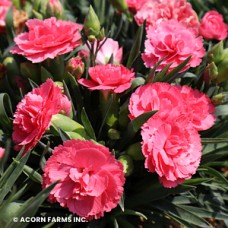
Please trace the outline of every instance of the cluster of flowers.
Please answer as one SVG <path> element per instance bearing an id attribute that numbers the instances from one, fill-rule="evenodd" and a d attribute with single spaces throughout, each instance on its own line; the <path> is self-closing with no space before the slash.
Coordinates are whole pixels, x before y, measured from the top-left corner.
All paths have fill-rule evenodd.
<path id="1" fill-rule="evenodd" d="M 141 135 L 143 140 L 142 145 L 142 152 L 146 159 L 145 162 L 145 167 L 149 169 L 150 172 L 157 172 L 162 183 L 166 187 L 175 187 L 186 179 L 190 179 L 195 172 L 199 165 L 202 152 L 200 137 L 197 131 L 205 130 L 210 128 L 214 123 L 216 117 L 212 114 L 215 110 L 209 98 L 204 94 L 187 86 L 173 86 L 167 83 L 155 83 L 142 86 L 140 86 L 131 96 L 129 104 L 130 118 L 133 119 L 145 112 L 159 110 L 156 114 L 149 119 L 142 127 Z"/>
<path id="2" fill-rule="evenodd" d="M 187 86 L 172 85 L 165 83 L 154 83 L 141 86 L 131 95 L 129 103 L 129 118 L 132 120 L 145 112 L 159 110 L 142 127 L 142 151 L 145 158 L 145 167 L 151 172 L 155 172 L 159 175 L 161 183 L 166 187 L 175 187 L 193 175 L 199 165 L 202 152 L 201 141 L 198 131 L 205 130 L 211 127 L 215 121 L 214 108 L 209 98 L 204 94 Z M 123 188 L 125 181 L 123 166 L 112 154 L 107 147 L 88 140 L 71 139 L 55 147 L 44 168 L 42 185 L 44 189 L 55 181 L 60 180 L 51 192 L 49 198 L 49 202 L 57 202 L 63 207 L 67 207 L 70 211 L 88 219 L 97 219 L 117 206 L 123 193 Z M 135 14 L 135 19 L 139 26 L 146 20 L 146 28 L 147 38 L 145 42 L 145 50 L 142 57 L 146 67 L 150 68 L 155 66 L 159 61 L 163 60 L 155 70 L 159 71 L 169 65 L 169 72 L 190 56 L 193 56 L 182 71 L 199 65 L 205 52 L 201 35 L 205 38 L 221 40 L 227 38 L 227 26 L 220 15 L 216 12 L 210 12 L 199 22 L 196 14 L 189 3 L 184 0 L 157 0 L 131 1 L 127 1 L 130 8 Z M 18 103 L 13 122 L 13 140 L 17 151 L 24 147 L 24 154 L 35 146 L 52 123 L 52 118 L 57 114 L 61 113 L 67 116 L 71 114 L 71 104 L 61 88 L 50 79 L 49 79 L 39 87 L 26 94 L 24 98 Z M 25 23 L 29 31 L 21 33 L 14 39 L 16 46 L 11 49 L 11 53 L 21 55 L 33 63 L 40 63 L 67 53 L 82 45 L 81 31 L 83 26 L 74 22 L 60 20 L 53 17 L 44 20 L 30 19 Z M 107 91 L 114 94 L 122 93 L 131 87 L 135 74 L 132 69 L 128 69 L 121 64 L 123 50 L 119 46 L 117 42 L 110 38 L 104 37 L 99 41 L 93 41 L 86 43 L 95 50 L 99 49 L 96 54 L 95 65 L 88 68 L 89 78 L 83 78 L 84 65 L 83 58 L 89 58 L 89 51 L 85 48 L 74 58 L 70 60 L 66 69 L 76 76 L 79 84 L 92 90 Z M 112 57 L 114 63 L 108 63 Z M 5 152 L 0 151 L 0 155 Z"/>

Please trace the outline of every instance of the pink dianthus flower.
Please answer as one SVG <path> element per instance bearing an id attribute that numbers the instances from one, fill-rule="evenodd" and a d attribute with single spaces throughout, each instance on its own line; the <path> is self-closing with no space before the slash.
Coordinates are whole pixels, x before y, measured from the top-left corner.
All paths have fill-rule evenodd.
<path id="1" fill-rule="evenodd" d="M 76 23 L 68 21 L 58 20 L 54 17 L 43 20 L 31 19 L 26 22 L 28 28 L 28 32 L 22 33 L 17 36 L 14 40 L 17 45 L 11 49 L 11 53 L 16 54 L 22 55 L 26 58 L 34 63 L 38 63 L 43 61 L 48 58 L 53 59 L 57 56 L 67 53 L 71 51 L 75 48 L 81 45 L 81 36 L 79 31 L 82 29 L 82 26 Z"/>
<path id="2" fill-rule="evenodd" d="M 94 67 L 90 67 L 89 69 L 89 73 L 91 80 L 86 79 L 82 78 L 83 79 L 78 80 L 79 83 L 87 87 L 91 90 L 109 90 L 114 92 L 115 93 L 121 93 L 128 89 L 131 85 L 131 81 L 133 80 L 135 76 L 134 72 L 133 72 L 122 65 L 119 65 L 107 64 L 105 65 L 98 65 Z"/>
<path id="3" fill-rule="evenodd" d="M 125 181 L 122 164 L 117 160 L 114 157 L 110 152 L 108 148 L 90 141 L 74 140 L 75 139 L 64 142 L 64 144 L 54 148 L 52 156 L 48 160 L 44 168 L 44 172 L 42 184 L 44 189 L 45 188 L 55 181 L 60 180 L 60 181 L 49 194 L 49 202 L 58 202 L 63 207 L 67 207 L 71 212 L 87 219 L 88 220 L 93 219 L 97 219 L 104 216 L 104 212 L 108 212 L 116 207 L 123 193 L 123 186 Z"/>
<path id="4" fill-rule="evenodd" d="M 13 128 L 13 132 L 12 137 L 15 144 L 15 150 L 20 150 L 25 145 L 24 154 L 34 147 L 41 138 L 49 126 L 52 116 L 62 111 L 69 112 L 69 105 L 62 107 L 63 103 L 63 98 L 66 103 L 65 98 L 61 92 L 61 89 L 57 86 L 55 86 L 52 80 L 49 79 L 39 87 L 34 89 L 25 96 L 18 104 L 14 115 Z M 69 102 L 69 100 L 66 101 Z"/>
<path id="5" fill-rule="evenodd" d="M 164 59 L 161 63 L 156 70 L 159 71 L 169 64 L 171 64 L 168 71 L 170 71 L 176 67 L 186 59 L 190 56 L 192 56 L 190 60 L 185 67 L 180 71 L 184 71 L 191 67 L 195 67 L 200 64 L 205 53 L 203 45 L 203 41 L 202 37 L 196 37 L 192 31 L 182 24 L 175 20 L 171 20 L 167 21 L 163 21 L 148 29 L 147 34 L 147 39 L 145 42 L 145 52 L 141 55 L 146 67 L 150 68 L 155 66 L 158 61 Z"/>

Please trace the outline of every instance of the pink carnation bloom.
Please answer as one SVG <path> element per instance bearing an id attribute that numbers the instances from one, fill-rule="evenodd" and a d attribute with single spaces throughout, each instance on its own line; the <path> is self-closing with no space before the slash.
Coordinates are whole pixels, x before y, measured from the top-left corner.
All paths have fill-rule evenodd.
<path id="1" fill-rule="evenodd" d="M 145 163 L 145 168 L 148 168 L 150 172 L 156 172 L 159 176 L 159 178 L 164 187 L 172 188 L 180 184 L 185 180 L 190 178 L 196 171 L 199 165 L 202 153 L 201 152 L 202 149 L 199 135 L 197 131 L 189 125 L 189 123 L 186 119 L 185 115 L 179 115 L 177 108 L 168 113 L 161 112 L 157 113 L 152 117 L 143 125 L 141 134 L 143 139 L 142 146 L 142 152 L 146 158 Z"/>
<path id="2" fill-rule="evenodd" d="M 10 0 L 1 0 L 0 3 L 0 32 L 4 32 L 5 30 L 5 19 L 8 11 L 12 3 Z"/>
<path id="3" fill-rule="evenodd" d="M 215 110 L 214 106 L 209 98 L 203 93 L 197 90 L 192 89 L 191 87 L 185 86 L 175 86 L 180 90 L 182 98 L 185 102 L 184 103 L 184 110 L 183 112 L 187 113 L 187 116 L 191 123 L 194 128 L 199 131 L 204 130 L 206 130 L 212 127 L 216 119 L 214 114 Z"/>
<path id="4" fill-rule="evenodd" d="M 98 52 L 95 60 L 97 64 L 103 64 L 103 65 L 108 63 L 111 57 L 112 55 L 113 57 L 113 63 L 116 64 L 120 64 L 122 60 L 123 50 L 122 48 L 119 48 L 119 46 L 118 42 L 113 40 L 114 39 L 108 38 L 104 38 L 104 40 L 100 42 L 102 43 L 106 39 L 105 43 L 102 45 Z"/>
<path id="5" fill-rule="evenodd" d="M 25 56 L 26 58 L 34 63 L 38 63 L 43 61 L 48 58 L 53 59 L 57 56 L 70 52 L 81 44 L 81 36 L 79 31 L 82 29 L 82 26 L 76 23 L 68 21 L 58 20 L 54 17 L 43 20 L 33 19 L 27 20 L 26 24 L 28 28 L 28 32 L 20 34 L 14 39 L 16 46 L 11 49 L 11 53 Z"/>
<path id="6" fill-rule="evenodd" d="M 216 11 L 212 10 L 213 11 L 208 11 L 203 17 L 201 20 L 200 25 L 199 31 L 202 36 L 207 39 L 223 40 L 227 38 L 228 34 L 228 25 L 224 22 L 223 17 L 221 14 Z"/>
<path id="7" fill-rule="evenodd" d="M 199 24 L 198 17 L 196 13 L 192 8 L 191 4 L 189 3 L 185 0 L 147 0 L 139 9 L 136 15 L 135 14 L 135 19 L 138 25 L 142 25 L 146 20 L 146 22 L 147 27 L 156 25 L 155 24 L 164 20 L 167 20 L 174 19 L 182 23 L 191 29 L 197 34 L 198 34 L 198 30 Z"/>
<path id="8" fill-rule="evenodd" d="M 187 57 L 192 56 L 190 60 L 187 65 L 181 70 L 184 71 L 191 67 L 196 67 L 201 63 L 201 59 L 204 55 L 205 51 L 203 47 L 203 41 L 202 37 L 196 37 L 193 32 L 186 27 L 182 24 L 175 20 L 170 20 L 168 21 L 164 21 L 154 26 L 149 28 L 147 32 L 147 39 L 145 42 L 145 52 L 141 55 L 146 67 L 150 68 L 155 66 L 157 62 L 165 58 L 161 63 L 156 70 L 159 71 L 169 64 L 173 64 L 169 68 L 169 72 L 176 67 L 186 59 Z"/>
<path id="9" fill-rule="evenodd" d="M 4 148 L 0 147 L 0 159 L 4 156 L 5 150 Z"/>
<path id="10" fill-rule="evenodd" d="M 167 110 L 168 112 L 174 108 L 172 107 L 182 106 L 183 102 L 180 95 L 180 91 L 176 88 L 167 83 L 155 83 L 153 84 L 147 84 L 143 86 L 141 86 L 131 95 L 129 103 L 130 119 L 133 119 L 146 112 L 157 110 L 163 111 Z"/>
<path id="11" fill-rule="evenodd" d="M 44 189 L 45 188 L 55 181 L 60 180 L 60 181 L 49 194 L 49 202 L 59 202 L 62 207 L 67 207 L 71 212 L 76 214 L 89 220 L 92 219 L 97 219 L 104 216 L 104 212 L 108 212 L 116 207 L 123 193 L 123 186 L 125 181 L 122 164 L 117 160 L 114 157 L 106 147 L 96 144 L 91 141 L 73 140 L 75 139 L 64 142 L 64 144 L 54 148 L 52 156 L 48 160 L 44 168 L 44 172 L 42 184 Z"/>
<path id="12" fill-rule="evenodd" d="M 63 98 L 63 94 L 61 93 L 61 89 L 57 86 L 55 86 L 52 80 L 48 79 L 47 81 L 40 86 L 40 88 L 35 88 L 24 97 L 21 102 L 18 103 L 16 111 L 14 115 L 13 128 L 13 132 L 12 137 L 15 144 L 15 150 L 20 150 L 25 145 L 24 154 L 34 147 L 48 128 L 50 124 L 51 119 L 53 115 L 59 113 L 62 109 L 66 109 L 61 107 L 61 101 Z M 67 113 L 68 107 L 66 111 Z"/>
<path id="13" fill-rule="evenodd" d="M 135 75 L 133 71 L 126 68 L 122 65 L 119 66 L 111 64 L 108 64 L 104 65 L 98 65 L 94 67 L 90 67 L 89 69 L 89 73 L 91 80 L 85 79 L 84 78 L 77 81 L 82 85 L 83 85 L 87 87 L 91 90 L 109 90 L 114 92 L 115 93 L 121 93 L 128 89 L 131 85 L 131 81 L 134 79 Z"/>

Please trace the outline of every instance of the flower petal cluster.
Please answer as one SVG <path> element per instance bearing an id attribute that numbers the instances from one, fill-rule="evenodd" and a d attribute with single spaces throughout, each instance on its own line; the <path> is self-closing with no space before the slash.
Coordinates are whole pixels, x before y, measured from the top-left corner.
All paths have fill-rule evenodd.
<path id="1" fill-rule="evenodd" d="M 169 72 L 190 56 L 191 58 L 187 65 L 181 70 L 184 71 L 191 67 L 195 67 L 200 64 L 205 53 L 203 45 L 203 41 L 202 37 L 196 37 L 195 34 L 184 25 L 175 20 L 170 20 L 168 21 L 163 21 L 149 28 L 147 32 L 147 39 L 145 42 L 145 51 L 142 55 L 142 58 L 146 67 L 150 68 L 155 66 L 158 61 L 163 60 L 156 70 L 159 71 L 161 70 L 170 63 Z"/>
<path id="2" fill-rule="evenodd" d="M 122 65 L 119 65 L 107 64 L 105 65 L 98 65 L 94 67 L 90 67 L 89 69 L 89 73 L 91 80 L 86 79 L 82 78 L 83 79 L 78 80 L 79 83 L 87 87 L 91 90 L 109 90 L 114 92 L 115 93 L 121 93 L 128 89 L 131 85 L 131 81 L 134 79 L 135 75 L 133 71 L 128 69 Z"/>
<path id="3" fill-rule="evenodd" d="M 185 120 L 186 116 L 177 114 L 177 111 L 169 112 L 158 112 L 145 123 L 142 127 L 141 135 L 143 140 L 142 145 L 142 151 L 146 159 L 145 162 L 145 168 L 148 168 L 150 172 L 156 172 L 159 176 L 159 178 L 164 187 L 172 188 L 180 184 L 185 180 L 190 178 L 196 171 L 199 165 L 202 154 L 202 148 L 199 133 Z"/>
<path id="4" fill-rule="evenodd" d="M 146 20 L 146 26 L 153 26 L 158 22 L 174 19 L 182 23 L 191 29 L 197 34 L 198 34 L 198 30 L 199 24 L 198 17 L 196 13 L 192 8 L 191 4 L 189 3 L 185 0 L 146 0 L 148 1 L 143 1 L 139 6 L 141 7 L 137 9 L 137 12 L 135 16 L 135 19 L 138 25 L 142 25 Z"/>
<path id="5" fill-rule="evenodd" d="M 82 26 L 76 23 L 68 21 L 58 20 L 54 17 L 52 17 L 44 20 L 31 19 L 26 22 L 28 28 L 28 32 L 23 33 L 19 35 L 14 39 L 16 46 L 11 49 L 11 53 L 16 54 L 22 55 L 34 63 L 38 63 L 43 61 L 48 58 L 53 59 L 57 56 L 67 53 L 71 51 L 75 48 L 81 45 L 81 36 L 79 31 L 82 29 Z"/>
<path id="6" fill-rule="evenodd" d="M 227 38 L 228 36 L 228 26 L 224 21 L 223 17 L 221 14 L 214 10 L 210 11 L 208 11 L 203 17 L 200 22 L 199 32 L 204 38 L 208 39 L 223 40 Z"/>
<path id="7" fill-rule="evenodd" d="M 145 164 L 145 168 L 148 168 L 152 172 L 157 172 L 163 185 L 166 187 L 175 187 L 186 179 L 189 179 L 195 173 L 200 161 L 202 148 L 198 131 L 208 129 L 215 123 L 215 116 L 213 113 L 215 109 L 210 100 L 206 95 L 199 91 L 186 86 L 173 86 L 167 83 L 156 83 L 152 84 L 149 84 L 139 87 L 131 96 L 129 104 L 130 118 L 133 119 L 145 112 L 157 110 L 159 111 L 147 121 L 142 127 L 141 135 L 143 140 L 142 145 L 142 151 L 146 159 Z"/>
<path id="8" fill-rule="evenodd" d="M 116 207 L 123 193 L 123 187 L 125 180 L 123 172 L 123 165 L 117 160 L 114 157 L 110 152 L 108 148 L 90 141 L 74 140 L 75 139 L 64 142 L 64 144 L 54 148 L 52 156 L 48 160 L 44 168 L 43 183 L 43 188 L 45 188 L 52 183 L 58 180 L 61 180 L 50 193 L 49 198 L 50 202 L 59 202 L 62 207 L 67 207 L 72 212 L 82 217 L 86 217 L 88 220 L 93 219 L 97 219 L 104 216 L 104 212 L 108 212 L 115 207 Z"/>
<path id="9" fill-rule="evenodd" d="M 14 115 L 13 128 L 13 132 L 12 137 L 15 144 L 15 150 L 20 150 L 25 145 L 24 152 L 25 153 L 36 145 L 49 126 L 51 119 L 53 115 L 58 113 L 62 110 L 68 113 L 69 105 L 68 105 L 64 105 L 63 109 L 61 104 L 66 103 L 66 98 L 61 92 L 60 87 L 54 85 L 53 80 L 49 79 L 39 87 L 34 89 L 26 95 L 18 104 Z M 69 104 L 69 99 L 67 102 Z M 64 102 L 61 100 L 64 99 Z"/>

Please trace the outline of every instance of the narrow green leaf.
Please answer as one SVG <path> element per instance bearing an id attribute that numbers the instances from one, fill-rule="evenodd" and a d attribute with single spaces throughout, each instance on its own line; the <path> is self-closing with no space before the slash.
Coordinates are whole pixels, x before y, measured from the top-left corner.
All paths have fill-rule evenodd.
<path id="1" fill-rule="evenodd" d="M 30 84 L 32 88 L 38 88 L 39 87 L 34 81 L 29 78 L 28 77 L 29 83 Z"/>
<path id="2" fill-rule="evenodd" d="M 228 138 L 201 138 L 202 145 L 203 144 L 207 144 L 211 143 L 215 144 L 216 143 L 228 143 Z"/>
<path id="3" fill-rule="evenodd" d="M 84 108 L 83 107 L 81 114 L 81 119 L 84 127 L 87 134 L 91 139 L 96 140 L 96 138 L 95 133 L 88 117 Z"/>
<path id="4" fill-rule="evenodd" d="M 15 36 L 14 25 L 13 18 L 14 20 L 13 14 L 14 6 L 12 5 L 8 11 L 5 18 L 6 26 L 7 39 L 9 44 L 13 43 L 13 40 Z"/>
<path id="5" fill-rule="evenodd" d="M 64 142 L 68 140 L 70 140 L 70 138 L 68 134 L 61 129 L 59 127 L 59 134 L 63 142 Z"/>
<path id="6" fill-rule="evenodd" d="M 120 200 L 119 203 L 119 205 L 122 211 L 124 212 L 125 208 L 124 210 L 124 202 L 125 198 L 124 195 L 123 195 Z"/>
<path id="7" fill-rule="evenodd" d="M 31 198 L 24 203 L 21 207 L 18 212 L 15 216 L 16 217 L 20 219 L 22 217 L 33 217 L 36 213 L 38 211 L 39 207 L 44 201 L 48 196 L 50 192 L 55 186 L 58 182 L 55 182 L 49 186 L 36 195 L 35 197 Z M 9 221 L 5 228 L 11 228 L 15 227 L 15 223 L 11 220 L 12 221 Z M 28 223 L 17 223 L 17 228 L 27 227 Z"/>
<path id="8" fill-rule="evenodd" d="M 167 212 L 189 223 L 190 224 L 195 225 L 199 227 L 206 228 L 210 228 L 210 226 L 208 222 L 202 218 L 192 212 L 187 210 L 182 207 L 182 205 L 175 205 L 171 203 L 167 200 L 159 200 L 158 202 L 154 202 L 152 206 L 159 209 L 163 212 Z"/>
<path id="9" fill-rule="evenodd" d="M 210 167 L 208 167 L 205 165 L 206 166 L 202 166 L 199 168 L 198 169 L 199 172 L 203 172 L 208 174 L 212 176 L 217 178 L 219 180 L 224 184 L 228 186 L 228 181 L 223 175 L 223 174 L 214 169 Z"/>
<path id="10" fill-rule="evenodd" d="M 199 184 L 211 181 L 213 178 L 191 178 L 193 179 L 185 180 L 184 184 L 191 185 L 199 185 Z"/>
<path id="11" fill-rule="evenodd" d="M 1 204 L 5 197 L 10 191 L 15 182 L 22 172 L 23 170 L 23 168 L 28 159 L 29 155 L 30 155 L 31 151 L 26 154 L 19 160 L 17 160 L 15 159 L 13 163 L 15 163 L 15 167 L 11 174 L 7 180 L 4 184 L 1 189 L 0 200 L 0 204 Z"/>
<path id="12" fill-rule="evenodd" d="M 132 65 L 140 53 L 141 43 L 142 43 L 143 31 L 144 30 L 143 26 L 140 26 L 137 31 L 134 42 L 132 46 L 132 48 L 129 55 L 127 63 L 127 68 L 131 68 Z"/>
<path id="13" fill-rule="evenodd" d="M 174 76 L 182 70 L 187 64 L 190 60 L 191 58 L 191 56 L 190 56 L 179 65 L 171 71 L 166 75 L 163 77 L 163 81 L 166 82 L 170 80 Z"/>
<path id="14" fill-rule="evenodd" d="M 42 182 L 42 178 L 40 174 L 32 168 L 26 165 L 24 165 L 23 172 L 32 180 L 40 184 Z"/>
<path id="15" fill-rule="evenodd" d="M 119 228 L 119 226 L 117 221 L 114 217 L 113 222 L 113 224 L 114 228 Z"/>
<path id="16" fill-rule="evenodd" d="M 168 70 L 171 65 L 172 64 L 169 64 L 163 68 L 162 71 L 161 71 L 158 73 L 156 75 L 153 81 L 154 82 L 163 82 L 164 80 L 164 78 Z"/>
<path id="17" fill-rule="evenodd" d="M 216 107 L 216 116 L 223 116 L 228 115 L 228 105 L 227 104 L 225 105 L 220 105 Z"/>
<path id="18" fill-rule="evenodd" d="M 5 93 L 1 93 L 0 96 L 0 125 L 2 129 L 6 132 L 10 134 L 12 130 L 12 122 L 9 118 L 13 116 L 13 112 L 11 103 L 9 95 Z"/>
<path id="19" fill-rule="evenodd" d="M 147 220 L 147 216 L 146 216 L 142 213 L 137 211 L 126 209 L 123 213 L 123 214 L 128 215 L 132 215 L 136 216 L 141 217 Z"/>

